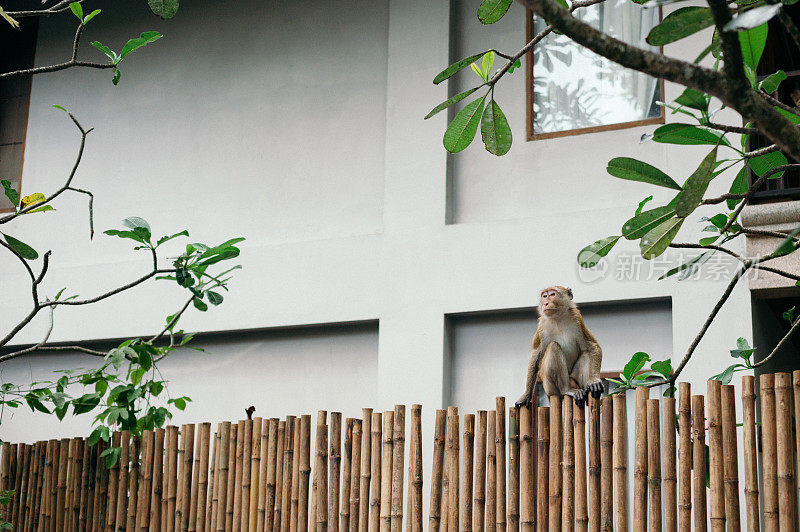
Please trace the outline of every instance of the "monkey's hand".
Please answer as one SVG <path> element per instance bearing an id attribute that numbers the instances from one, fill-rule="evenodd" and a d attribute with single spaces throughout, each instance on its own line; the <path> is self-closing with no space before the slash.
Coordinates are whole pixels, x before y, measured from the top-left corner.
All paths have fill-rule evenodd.
<path id="1" fill-rule="evenodd" d="M 604 390 L 604 387 L 601 381 L 596 381 L 598 382 L 592 383 L 587 385 L 586 392 L 587 394 L 591 393 L 594 398 L 599 398 Z"/>
<path id="2" fill-rule="evenodd" d="M 532 397 L 527 394 L 522 394 L 524 395 L 520 397 L 515 404 L 515 407 L 519 408 L 523 406 L 529 406 L 531 403 L 531 398 Z"/>
<path id="3" fill-rule="evenodd" d="M 578 408 L 583 408 L 587 400 L 587 394 L 585 390 L 575 389 L 575 390 L 567 392 L 566 396 L 567 395 L 572 397 L 575 405 Z"/>

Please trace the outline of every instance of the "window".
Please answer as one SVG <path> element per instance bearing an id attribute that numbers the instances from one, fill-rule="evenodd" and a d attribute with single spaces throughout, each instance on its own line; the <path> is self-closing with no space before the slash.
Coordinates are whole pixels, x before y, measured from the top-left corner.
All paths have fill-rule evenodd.
<path id="1" fill-rule="evenodd" d="M 793 107 L 800 107 L 800 55 L 798 55 L 796 45 L 778 18 L 774 17 L 769 23 L 767 40 L 764 52 L 757 68 L 757 75 L 760 80 L 780 69 L 786 72 L 787 78 L 780 85 L 773 95 L 782 102 Z M 749 203 L 755 204 L 800 199 L 800 170 L 792 169 L 785 172 L 780 178 L 767 180 L 753 195 Z M 753 135 L 748 144 L 748 150 L 755 150 L 772 144 L 765 136 Z M 796 24 L 800 24 L 800 4 L 783 7 Z M 759 178 L 751 172 L 750 184 Z"/>
<path id="2" fill-rule="evenodd" d="M 0 179 L 8 179 L 16 190 L 20 190 L 20 184 L 31 87 L 31 75 L 0 81 Z M 0 50 L 4 51 L 0 56 L 0 72 L 8 72 L 33 67 L 38 23 L 38 19 L 34 17 L 27 17 L 20 20 L 20 31 L 14 29 L 0 18 Z M 9 210 L 13 207 L 4 194 L 0 194 L 0 212 Z"/>
<path id="3" fill-rule="evenodd" d="M 551 33 L 541 41 L 527 57 L 527 84 L 528 136 L 530 140 L 616 129 L 664 122 L 663 109 L 655 103 L 663 98 L 663 82 L 649 76 L 620 66 L 582 47 L 563 35 Z M 575 17 L 625 42 L 657 52 L 658 48 L 648 46 L 644 40 L 651 28 L 660 23 L 660 9 L 646 9 L 628 0 L 608 0 L 607 2 L 574 11 Z M 544 21 L 528 12 L 527 41 L 546 26 Z"/>

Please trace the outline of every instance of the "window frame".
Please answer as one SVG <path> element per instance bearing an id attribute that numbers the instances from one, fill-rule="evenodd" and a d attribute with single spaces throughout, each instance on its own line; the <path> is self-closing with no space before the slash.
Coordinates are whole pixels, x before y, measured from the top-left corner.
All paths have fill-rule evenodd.
<path id="1" fill-rule="evenodd" d="M 542 140 L 570 136 L 625 129 L 642 126 L 666 124 L 666 115 L 664 106 L 660 106 L 660 116 L 625 122 L 552 132 L 540 133 L 534 133 L 533 93 L 533 47 L 525 53 L 526 113 L 526 141 Z M 530 42 L 534 38 L 533 23 L 533 11 L 526 8 L 526 42 Z M 659 78 L 658 82 L 663 100 L 665 90 L 665 83 L 663 78 Z M 663 21 L 663 9 L 659 6 L 659 22 Z M 663 54 L 663 45 L 659 49 L 659 53 Z"/>
<path id="2" fill-rule="evenodd" d="M 32 90 L 33 75 L 28 75 L 26 85 L 26 98 L 24 127 L 21 132 L 21 141 L 17 143 L 3 144 L 8 145 L 19 144 L 21 148 L 20 154 L 18 175 L 16 177 L 16 182 L 12 180 L 12 185 L 16 185 L 16 189 L 21 198 L 22 184 L 22 177 L 24 165 L 27 136 L 27 132 L 29 123 L 30 103 Z M 26 17 L 19 22 L 22 24 L 29 24 L 31 27 L 29 31 L 33 32 L 32 41 L 33 49 L 30 54 L 31 60 L 29 69 L 35 66 L 38 41 L 39 25 L 39 17 Z M 12 213 L 16 210 L 12 207 L 4 208 L 0 207 L 0 213 Z M 3 93 L 0 93 L 1 98 Z"/>

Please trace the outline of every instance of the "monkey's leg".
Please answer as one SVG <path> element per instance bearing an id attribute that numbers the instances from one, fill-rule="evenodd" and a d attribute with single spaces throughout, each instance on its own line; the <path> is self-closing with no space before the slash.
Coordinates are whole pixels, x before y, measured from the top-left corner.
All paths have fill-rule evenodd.
<path id="1" fill-rule="evenodd" d="M 577 384 L 579 388 L 587 394 L 590 393 L 595 397 L 599 397 L 604 390 L 603 384 L 599 374 L 599 362 L 593 362 L 594 354 L 590 353 L 584 353 L 579 357 L 574 366 L 570 376 Z"/>

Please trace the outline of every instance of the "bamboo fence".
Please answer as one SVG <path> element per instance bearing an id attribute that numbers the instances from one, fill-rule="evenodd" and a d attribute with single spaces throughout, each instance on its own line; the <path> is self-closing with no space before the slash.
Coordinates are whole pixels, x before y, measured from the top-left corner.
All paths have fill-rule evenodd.
<path id="1" fill-rule="evenodd" d="M 800 371 L 742 378 L 740 419 L 733 386 L 709 380 L 706 395 L 692 395 L 689 383 L 679 383 L 676 397 L 658 398 L 646 388 L 638 388 L 630 406 L 624 394 L 590 400 L 585 408 L 553 396 L 548 407 L 507 407 L 504 397 L 497 398 L 493 410 L 464 413 L 455 407 L 435 411 L 432 438 L 423 439 L 422 405 L 411 405 L 407 422 L 404 405 L 382 413 L 365 408 L 361 418 L 343 418 L 339 412 L 318 411 L 314 424 L 308 414 L 232 422 L 189 424 L 148 431 L 133 439 L 127 432 L 115 433 L 110 444 L 122 451 L 120 460 L 106 468 L 105 444 L 90 445 L 82 438 L 3 444 L 0 450 L 0 491 L 13 491 L 10 503 L 1 509 L 2 517 L 22 532 L 107 532 L 158 531 L 318 532 L 525 531 L 662 531 L 714 530 L 797 531 L 800 457 Z M 423 516 L 423 457 L 431 456 L 428 515 Z M 628 408 L 634 409 L 633 434 L 628 434 Z"/>

